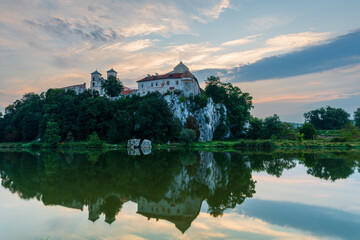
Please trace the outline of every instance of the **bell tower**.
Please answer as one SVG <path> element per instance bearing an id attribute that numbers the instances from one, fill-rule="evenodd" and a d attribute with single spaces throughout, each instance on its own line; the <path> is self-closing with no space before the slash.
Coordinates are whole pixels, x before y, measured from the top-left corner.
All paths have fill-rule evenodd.
<path id="1" fill-rule="evenodd" d="M 117 73 L 113 68 L 107 71 L 107 78 L 109 78 L 109 76 L 115 76 L 113 77 L 117 78 Z"/>

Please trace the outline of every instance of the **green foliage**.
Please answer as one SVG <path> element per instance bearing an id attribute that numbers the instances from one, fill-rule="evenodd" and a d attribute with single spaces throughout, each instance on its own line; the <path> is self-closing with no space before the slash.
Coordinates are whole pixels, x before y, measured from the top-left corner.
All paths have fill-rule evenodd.
<path id="1" fill-rule="evenodd" d="M 186 121 L 184 125 L 184 129 L 191 129 L 195 131 L 196 135 L 196 139 L 198 139 L 200 137 L 200 133 L 199 126 L 198 126 L 196 118 L 192 116 L 190 116 L 186 118 Z"/>
<path id="2" fill-rule="evenodd" d="M 206 107 L 208 101 L 208 97 L 204 94 L 200 94 L 202 95 L 195 95 L 197 96 L 190 95 L 189 100 L 190 104 L 190 108 L 191 112 L 194 112 L 202 108 Z"/>
<path id="3" fill-rule="evenodd" d="M 182 103 L 186 102 L 186 97 L 183 95 L 182 94 L 179 98 L 179 101 Z"/>
<path id="4" fill-rule="evenodd" d="M 131 116 L 127 111 L 123 110 L 118 110 L 115 114 L 111 122 L 110 121 L 110 126 L 107 134 L 107 138 L 112 142 L 114 143 L 121 142 L 125 141 L 131 138 L 132 130 L 134 128 L 134 124 L 132 120 Z"/>
<path id="5" fill-rule="evenodd" d="M 123 83 L 114 76 L 109 76 L 107 80 L 106 80 L 102 83 L 101 88 L 105 90 L 106 95 L 107 95 L 111 97 L 116 97 L 120 95 L 122 90 L 124 89 Z"/>
<path id="6" fill-rule="evenodd" d="M 341 132 L 341 136 L 347 141 L 350 142 L 354 140 L 355 139 L 360 137 L 359 128 L 353 125 L 352 122 L 349 121 L 344 127 L 340 132 Z"/>
<path id="7" fill-rule="evenodd" d="M 207 78 L 208 79 L 204 82 L 206 83 L 205 92 L 206 95 L 212 98 L 215 103 L 223 103 L 226 98 L 226 91 L 223 85 L 220 81 L 220 77 L 211 76 Z"/>
<path id="8" fill-rule="evenodd" d="M 206 80 L 205 94 L 213 99 L 214 103 L 220 103 L 224 104 L 227 109 L 227 117 L 226 121 L 231 133 L 232 137 L 237 138 L 243 135 L 245 132 L 244 126 L 248 121 L 250 117 L 250 110 L 253 106 L 252 105 L 252 97 L 247 93 L 243 93 L 238 87 L 234 86 L 230 83 L 221 83 L 219 77 L 211 76 Z"/>
<path id="9" fill-rule="evenodd" d="M 146 138 L 147 139 L 161 141 L 172 140 L 178 137 L 179 130 L 178 120 L 175 119 L 171 110 L 161 94 L 157 92 L 153 93 L 147 94 L 146 98 L 143 98 L 140 102 L 139 107 L 135 115 L 135 124 L 134 128 L 136 136 L 142 139 Z"/>
<path id="10" fill-rule="evenodd" d="M 41 118 L 41 114 L 44 101 L 43 97 L 39 95 L 32 93 L 26 93 L 20 100 L 16 100 L 14 103 L 9 105 L 5 110 L 5 114 L 4 118 L 0 121 L 0 125 L 2 124 L 2 130 L 0 126 L 0 132 L 3 131 L 3 141 L 8 141 L 12 142 L 21 141 L 30 141 L 35 140 L 38 135 L 39 125 Z"/>
<path id="11" fill-rule="evenodd" d="M 302 125 L 303 126 L 299 128 L 298 131 L 304 135 L 304 139 L 314 139 L 314 138 L 316 135 L 316 130 L 312 124 L 310 123 L 306 123 Z"/>
<path id="12" fill-rule="evenodd" d="M 249 127 L 247 131 L 247 137 L 251 139 L 258 139 L 263 138 L 264 128 L 263 124 L 263 120 L 255 117 L 252 117 L 249 122 Z"/>
<path id="13" fill-rule="evenodd" d="M 88 138 L 89 144 L 89 146 L 93 148 L 101 148 L 103 146 L 103 142 L 100 139 L 97 133 L 95 132 L 94 131 L 91 135 L 90 134 Z"/>
<path id="14" fill-rule="evenodd" d="M 3 142 L 4 141 L 5 131 L 5 121 L 1 112 L 0 113 L 0 142 Z"/>
<path id="15" fill-rule="evenodd" d="M 278 136 L 280 132 L 281 128 L 281 122 L 279 117 L 277 114 L 273 114 L 275 115 L 268 117 L 264 119 L 263 124 L 263 138 L 266 139 L 270 139 L 272 135 Z"/>
<path id="16" fill-rule="evenodd" d="M 354 112 L 354 116 L 355 126 L 360 127 L 360 108 L 359 108 Z"/>
<path id="17" fill-rule="evenodd" d="M 185 146 L 190 146 L 190 144 L 196 140 L 196 132 L 192 129 L 183 129 L 180 134 L 179 136 L 179 140 L 185 143 L 187 145 Z"/>
<path id="18" fill-rule="evenodd" d="M 47 125 L 46 130 L 43 136 L 43 141 L 47 143 L 49 143 L 53 146 L 55 146 L 60 142 L 61 138 L 59 135 L 60 131 L 59 126 L 57 122 L 48 122 Z"/>
<path id="19" fill-rule="evenodd" d="M 303 142 L 304 138 L 304 133 L 296 132 L 296 140 L 299 142 Z"/>
<path id="20" fill-rule="evenodd" d="M 296 140 L 296 131 L 293 124 L 288 123 L 284 122 L 285 123 L 281 123 L 280 128 L 280 130 L 278 134 L 277 135 L 279 139 L 288 140 Z"/>
<path id="21" fill-rule="evenodd" d="M 154 140 L 163 141 L 172 140 L 177 138 L 182 128 L 180 120 L 174 118 L 172 113 L 162 95 L 158 93 L 149 94 L 143 97 L 135 95 L 129 97 L 113 100 L 99 96 L 98 92 L 88 90 L 83 93 L 77 95 L 73 90 L 65 91 L 62 89 L 50 89 L 45 93 L 38 95 L 32 93 L 24 95 L 22 99 L 16 101 L 7 107 L 4 117 L 0 117 L 0 141 L 14 142 L 25 141 L 33 141 L 38 137 L 42 137 L 47 129 L 47 122 L 56 122 L 59 129 L 58 136 L 67 142 L 72 141 L 87 140 L 88 136 L 96 131 L 100 139 L 110 141 L 115 143 L 124 141 L 135 136 L 144 137 Z M 70 140 L 68 133 L 72 135 Z"/>
<path id="22" fill-rule="evenodd" d="M 227 126 L 225 125 L 223 121 L 220 122 L 220 123 L 215 129 L 213 136 L 214 140 L 220 140 L 224 139 L 227 134 L 229 130 Z"/>
<path id="23" fill-rule="evenodd" d="M 176 89 L 173 91 L 174 94 L 179 96 L 183 94 L 184 93 L 180 90 Z"/>
<path id="24" fill-rule="evenodd" d="M 305 120 L 306 122 L 310 122 L 317 130 L 334 130 L 343 128 L 345 124 L 349 121 L 350 114 L 348 113 L 344 110 L 340 108 L 333 108 L 329 106 L 325 107 L 327 108 L 322 107 L 318 109 L 310 111 L 304 114 Z"/>

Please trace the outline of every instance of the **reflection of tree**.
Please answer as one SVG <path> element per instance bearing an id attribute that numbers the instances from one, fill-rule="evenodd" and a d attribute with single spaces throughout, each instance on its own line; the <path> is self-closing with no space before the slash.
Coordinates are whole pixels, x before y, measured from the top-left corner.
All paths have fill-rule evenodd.
<path id="1" fill-rule="evenodd" d="M 99 207 L 99 210 L 104 213 L 106 217 L 105 221 L 110 224 L 115 220 L 115 216 L 119 213 L 122 207 L 123 203 L 120 199 L 119 197 L 114 196 L 110 196 L 105 199 L 103 204 Z"/>
<path id="2" fill-rule="evenodd" d="M 285 169 L 290 169 L 296 166 L 296 158 L 308 168 L 308 173 L 319 178 L 334 180 L 347 177 L 355 171 L 358 166 L 359 154 L 350 152 L 330 153 L 299 153 L 258 152 L 240 153 L 180 152 L 155 151 L 147 156 L 128 156 L 126 152 L 110 151 L 111 152 L 79 153 L 40 152 L 33 154 L 27 152 L 15 153 L 0 153 L 0 175 L 3 186 L 24 199 L 36 198 L 40 200 L 46 205 L 60 205 L 80 209 L 88 204 L 92 212 L 88 214 L 90 220 L 96 221 L 101 213 L 106 214 L 106 221 L 111 224 L 127 199 L 138 203 L 142 199 L 144 210 L 147 206 L 156 206 L 167 205 L 166 210 L 160 218 L 167 219 L 182 219 L 176 209 L 176 215 L 167 216 L 176 208 L 182 211 L 191 213 L 191 219 L 187 223 L 188 227 L 197 215 L 203 200 L 207 200 L 209 207 L 209 213 L 214 216 L 221 216 L 224 211 L 244 202 L 246 198 L 251 198 L 255 192 L 255 182 L 252 178 L 252 171 L 265 171 L 270 174 L 279 177 Z M 152 213 L 150 208 L 148 215 L 156 218 L 156 212 Z"/>
<path id="3" fill-rule="evenodd" d="M 355 171 L 358 164 L 358 159 L 360 159 L 360 152 L 345 151 L 347 152 L 318 152 L 303 154 L 301 159 L 306 167 L 308 167 L 307 173 L 319 178 L 330 180 L 334 181 L 338 179 L 344 179 L 350 176 Z"/>
<path id="4" fill-rule="evenodd" d="M 234 208 L 237 204 L 241 204 L 247 198 L 252 197 L 255 192 L 255 182 L 251 178 L 251 168 L 247 167 L 241 156 L 233 154 L 230 162 L 227 155 L 221 154 L 216 154 L 215 158 L 218 164 L 220 164 L 222 172 L 222 178 L 219 185 L 216 189 L 214 193 L 207 197 L 207 201 L 209 205 L 209 212 L 213 217 L 221 216 L 226 209 L 230 209 Z"/>
<path id="5" fill-rule="evenodd" d="M 251 167 L 253 171 L 258 171 L 256 172 L 265 171 L 269 174 L 272 175 L 279 177 L 281 176 L 284 170 L 288 170 L 295 167 L 296 165 L 296 159 L 295 161 L 296 155 L 294 154 L 289 153 L 259 152 L 253 152 L 247 154 L 248 159 L 251 164 Z"/>

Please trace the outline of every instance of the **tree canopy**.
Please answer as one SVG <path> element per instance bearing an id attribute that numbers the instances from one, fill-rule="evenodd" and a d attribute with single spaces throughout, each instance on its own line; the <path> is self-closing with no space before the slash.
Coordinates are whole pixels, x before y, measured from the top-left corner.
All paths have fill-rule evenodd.
<path id="1" fill-rule="evenodd" d="M 78 95 L 72 90 L 65 91 L 64 89 L 49 89 L 46 93 L 38 95 L 33 93 L 25 94 L 22 99 L 16 101 L 7 107 L 4 117 L 0 117 L 0 141 L 13 142 L 24 141 L 31 141 L 46 136 L 46 141 L 55 142 L 47 139 L 56 135 L 60 136 L 60 141 L 64 141 L 70 133 L 74 140 L 86 140 L 91 133 L 96 132 L 101 140 L 106 140 L 114 142 L 118 142 L 125 141 L 131 137 L 148 138 L 152 140 L 165 141 L 176 138 L 181 130 L 181 123 L 174 117 L 162 95 L 158 93 L 149 94 L 143 97 L 134 96 L 113 100 L 104 97 L 100 97 L 97 91 L 88 90 Z"/>
<path id="2" fill-rule="evenodd" d="M 360 127 L 360 108 L 359 108 L 354 112 L 354 116 L 355 126 Z"/>
<path id="3" fill-rule="evenodd" d="M 111 97 L 116 97 L 120 95 L 122 90 L 124 89 L 123 83 L 114 76 L 110 76 L 101 84 L 101 88 L 104 89 L 104 90 L 106 94 L 107 95 Z"/>
<path id="4" fill-rule="evenodd" d="M 317 130 L 338 130 L 343 128 L 345 124 L 349 121 L 350 114 L 346 112 L 346 111 L 340 108 L 335 108 L 328 106 L 326 108 L 322 107 L 318 109 L 310 111 L 304 114 L 305 120 L 306 122 L 310 122 Z"/>
<path id="5" fill-rule="evenodd" d="M 245 124 L 249 121 L 250 117 L 250 111 L 253 107 L 252 102 L 252 97 L 247 93 L 242 92 L 240 88 L 234 86 L 230 83 L 222 83 L 219 77 L 211 76 L 206 79 L 205 94 L 213 99 L 214 103 L 220 103 L 224 104 L 227 110 L 227 117 L 226 121 L 230 131 L 232 137 L 237 138 L 245 134 Z"/>

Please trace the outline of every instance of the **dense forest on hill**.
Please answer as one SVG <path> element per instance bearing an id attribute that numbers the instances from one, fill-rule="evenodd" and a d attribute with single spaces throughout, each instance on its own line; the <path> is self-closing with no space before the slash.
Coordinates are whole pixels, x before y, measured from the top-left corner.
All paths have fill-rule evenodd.
<path id="1" fill-rule="evenodd" d="M 7 107 L 4 116 L 0 118 L 0 142 L 27 142 L 39 139 L 49 142 L 57 142 L 71 140 L 86 140 L 94 131 L 103 140 L 114 142 L 125 141 L 130 138 L 145 138 L 157 141 L 177 140 L 183 127 L 180 121 L 173 114 L 163 96 L 159 92 L 150 93 L 142 97 L 135 95 L 114 100 L 99 96 L 98 92 L 89 90 L 77 95 L 74 91 L 61 89 L 50 89 L 45 93 L 38 94 L 32 93 L 27 93 L 23 97 Z M 191 96 L 187 99 L 202 107 L 209 97 L 213 98 L 214 102 L 223 104 L 228 110 L 225 126 L 221 125 L 218 129 L 218 134 L 221 138 L 225 131 L 230 130 L 233 137 L 239 137 L 244 131 L 243 127 L 250 117 L 250 110 L 252 106 L 250 95 L 229 84 L 221 83 L 219 78 L 210 77 L 207 82 L 206 91 L 200 96 Z M 190 126 L 185 126 L 195 131 L 198 127 L 196 122 Z"/>
<path id="2" fill-rule="evenodd" d="M 97 91 L 87 90 L 83 93 L 77 95 L 73 90 L 55 89 L 50 89 L 45 93 L 38 94 L 28 93 L 5 109 L 4 117 L 0 114 L 0 142 L 29 142 L 37 139 L 49 143 L 56 144 L 63 141 L 82 140 L 88 139 L 90 135 L 98 137 L 102 140 L 114 143 L 126 141 L 131 138 L 149 139 L 153 141 L 162 142 L 177 140 L 188 142 L 192 135 L 193 140 L 199 137 L 199 124 L 194 117 L 190 116 L 185 123 L 174 117 L 173 110 L 169 106 L 163 95 L 158 92 L 150 93 L 142 97 L 134 95 L 114 100 L 99 96 Z M 290 140 L 315 139 L 318 130 L 341 130 L 341 141 L 350 141 L 359 139 L 360 113 L 360 107 L 354 114 L 354 121 L 350 121 L 350 114 L 340 108 L 333 108 L 329 106 L 310 111 L 304 114 L 305 123 L 302 127 L 295 129 L 294 125 L 280 120 L 279 116 L 275 114 L 264 119 L 252 117 L 249 111 L 253 108 L 251 96 L 229 83 L 222 83 L 219 77 L 212 76 L 207 79 L 205 90 L 201 95 L 186 98 L 181 92 L 171 93 L 178 95 L 180 101 L 191 102 L 193 113 L 206 106 L 211 98 L 215 104 L 221 104 L 226 110 L 218 121 L 212 137 L 217 141 L 228 137 L 236 139 L 240 138 L 259 139 L 285 139 Z"/>

